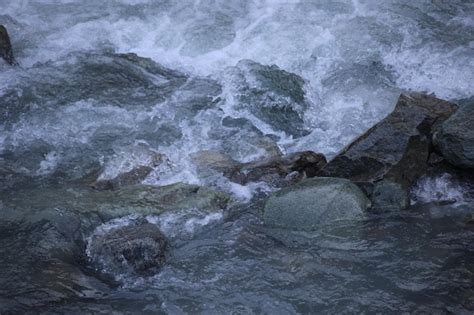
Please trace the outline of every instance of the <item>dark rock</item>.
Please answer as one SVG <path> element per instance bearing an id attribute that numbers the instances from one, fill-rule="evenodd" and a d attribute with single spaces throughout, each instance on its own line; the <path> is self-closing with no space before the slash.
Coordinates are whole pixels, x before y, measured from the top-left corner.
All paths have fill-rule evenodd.
<path id="1" fill-rule="evenodd" d="M 281 190 L 270 196 L 265 205 L 264 214 L 264 222 L 269 227 L 299 230 L 313 230 L 317 229 L 322 225 L 334 222 L 338 220 L 355 220 L 363 216 L 366 209 L 370 206 L 370 202 L 363 192 L 354 184 L 347 179 L 318 177 L 304 180 L 299 183 Z"/>
<path id="2" fill-rule="evenodd" d="M 274 65 L 269 66 L 260 64 L 250 60 L 241 60 L 236 67 L 232 69 L 233 80 L 235 83 L 235 94 L 238 99 L 238 103 L 242 105 L 257 117 L 277 130 L 281 130 L 295 137 L 300 137 L 309 134 L 310 131 L 306 128 L 303 120 L 304 112 L 309 106 L 305 96 L 304 86 L 305 82 L 300 76 L 283 70 Z"/>
<path id="3" fill-rule="evenodd" d="M 457 105 L 429 96 L 418 94 L 402 94 L 393 112 L 353 142 L 331 161 L 319 172 L 317 176 L 347 178 L 358 184 L 374 201 L 375 206 L 402 209 L 408 207 L 407 198 L 409 189 L 421 175 L 425 173 L 429 166 L 428 162 L 433 146 L 431 140 L 433 134 L 444 120 L 450 117 L 456 111 Z M 372 196 L 374 192 L 378 195 Z"/>
<path id="4" fill-rule="evenodd" d="M 294 182 L 306 177 L 314 177 L 316 174 L 326 163 L 325 157 L 321 154 L 310 151 L 298 152 L 282 156 L 277 156 L 266 159 L 262 161 L 246 163 L 241 163 L 222 153 L 211 151 L 200 151 L 193 154 L 192 158 L 199 170 L 204 172 L 210 170 L 216 171 L 221 173 L 232 181 L 241 184 L 246 184 L 250 182 L 254 182 L 263 181 L 276 186 L 284 185 L 289 182 Z"/>
<path id="5" fill-rule="evenodd" d="M 383 180 L 374 184 L 373 190 L 371 196 L 372 204 L 375 209 L 391 210 L 406 209 L 410 204 L 409 193 L 399 183 L 388 180 Z"/>
<path id="6" fill-rule="evenodd" d="M 466 104 L 458 109 L 458 111 L 443 123 L 439 129 L 439 132 L 435 134 L 434 140 L 442 155 L 447 161 L 455 166 L 462 168 L 474 168 L 474 101 L 469 104 Z"/>
<path id="7" fill-rule="evenodd" d="M 474 226 L 474 213 L 472 213 L 468 214 L 464 219 L 464 222 L 465 224 L 470 226 Z"/>
<path id="8" fill-rule="evenodd" d="M 0 25 L 0 57 L 4 59 L 8 64 L 13 65 L 18 65 L 14 57 L 12 48 L 9 35 L 6 29 L 3 25 Z"/>
<path id="9" fill-rule="evenodd" d="M 324 155 L 310 151 L 304 151 L 289 154 L 282 157 L 277 157 L 257 162 L 243 164 L 237 176 L 231 177 L 234 181 L 244 184 L 250 182 L 263 181 L 278 185 L 278 183 L 285 179 L 292 174 L 294 175 L 291 180 L 293 181 L 308 177 L 314 177 L 318 171 L 322 169 L 326 162 Z"/>
<path id="10" fill-rule="evenodd" d="M 167 242 L 165 237 L 156 225 L 145 222 L 138 223 L 116 228 L 102 234 L 92 236 L 88 244 L 87 253 L 93 265 L 106 273 L 111 273 L 117 275 L 126 272 L 133 272 L 142 275 L 148 275 L 158 272 L 165 262 Z"/>
<path id="11" fill-rule="evenodd" d="M 428 162 L 431 166 L 434 166 L 439 164 L 445 161 L 443 157 L 435 152 L 432 152 L 429 157 Z"/>

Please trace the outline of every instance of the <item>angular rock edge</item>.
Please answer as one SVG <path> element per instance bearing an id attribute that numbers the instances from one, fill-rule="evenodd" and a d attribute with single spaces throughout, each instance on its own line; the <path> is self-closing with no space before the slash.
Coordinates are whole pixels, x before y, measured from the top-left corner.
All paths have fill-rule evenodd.
<path id="1" fill-rule="evenodd" d="M 6 61 L 9 65 L 15 66 L 19 65 L 15 59 L 13 53 L 12 47 L 9 35 L 6 28 L 2 25 L 0 25 L 0 57 Z"/>
<path id="2" fill-rule="evenodd" d="M 440 127 L 443 122 L 456 112 L 458 106 L 432 96 L 415 93 L 401 95 L 393 111 L 384 119 L 378 123 L 354 141 L 318 172 L 316 176 L 347 178 L 357 184 L 371 198 L 374 208 L 382 210 L 406 209 L 409 205 L 408 191 L 421 175 L 425 174 L 430 166 L 430 158 L 435 152 L 433 141 L 433 135 Z"/>

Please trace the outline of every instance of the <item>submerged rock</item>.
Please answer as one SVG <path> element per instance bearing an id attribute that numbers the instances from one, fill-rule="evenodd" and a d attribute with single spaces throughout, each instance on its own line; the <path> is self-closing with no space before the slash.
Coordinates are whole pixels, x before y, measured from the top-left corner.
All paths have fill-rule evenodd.
<path id="1" fill-rule="evenodd" d="M 457 112 L 448 119 L 442 124 L 438 133 L 436 133 L 434 139 L 436 144 L 444 158 L 450 163 L 455 166 L 463 168 L 474 168 L 474 101 L 459 108 Z"/>
<path id="2" fill-rule="evenodd" d="M 254 182 L 263 181 L 273 185 L 279 186 L 300 180 L 306 177 L 313 177 L 326 163 L 325 157 L 321 154 L 310 151 L 297 152 L 283 156 L 275 156 L 261 161 L 246 163 L 241 163 L 222 153 L 211 151 L 199 151 L 192 155 L 193 161 L 201 172 L 212 170 L 221 173 L 232 181 L 241 184 L 246 184 L 250 182 Z"/>
<path id="3" fill-rule="evenodd" d="M 331 161 L 319 172 L 318 176 L 347 178 L 358 184 L 373 200 L 376 207 L 405 209 L 409 204 L 408 193 L 410 188 L 420 176 L 424 174 L 429 166 L 429 158 L 432 151 L 432 135 L 439 125 L 456 111 L 457 105 L 429 96 L 418 94 L 402 94 L 393 112 L 353 142 Z"/>
<path id="4" fill-rule="evenodd" d="M 6 61 L 9 65 L 18 65 L 14 57 L 9 35 L 6 28 L 2 25 L 0 25 L 0 57 Z"/>
<path id="5" fill-rule="evenodd" d="M 92 236 L 88 244 L 87 253 L 93 265 L 103 272 L 118 275 L 131 272 L 143 275 L 149 275 L 158 272 L 165 262 L 166 258 L 166 254 L 167 242 L 165 237 L 156 225 L 144 222 L 137 223 L 113 229 L 102 234 Z"/>
<path id="6" fill-rule="evenodd" d="M 139 145 L 128 148 L 123 148 L 120 152 L 116 153 L 112 159 L 107 163 L 99 176 L 90 186 L 95 189 L 100 190 L 117 189 L 124 186 L 127 186 L 141 183 L 154 169 L 164 164 L 168 161 L 166 156 L 154 151 L 143 145 Z"/>
<path id="7" fill-rule="evenodd" d="M 309 106 L 305 97 L 304 84 L 304 80 L 299 76 L 281 69 L 274 65 L 269 66 L 260 64 L 250 60 L 241 60 L 234 69 L 232 68 L 233 79 L 235 82 L 235 94 L 238 99 L 238 103 L 257 117 L 277 130 L 281 130 L 295 137 L 300 137 L 309 134 L 310 131 L 306 128 L 303 120 L 304 112 Z"/>
<path id="8" fill-rule="evenodd" d="M 357 186 L 347 179 L 335 178 L 326 178 L 320 177 L 305 180 L 290 187 L 281 190 L 270 196 L 265 205 L 264 212 L 264 221 L 266 225 L 270 227 L 291 229 L 298 230 L 314 230 L 323 225 L 339 220 L 355 220 L 362 216 L 365 210 L 370 207 L 370 202 L 365 195 Z"/>

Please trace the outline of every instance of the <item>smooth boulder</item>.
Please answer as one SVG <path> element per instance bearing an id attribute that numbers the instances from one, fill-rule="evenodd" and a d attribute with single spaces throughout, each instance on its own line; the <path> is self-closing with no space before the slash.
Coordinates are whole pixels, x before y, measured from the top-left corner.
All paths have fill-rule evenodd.
<path id="1" fill-rule="evenodd" d="M 14 57 L 11 43 L 9 35 L 6 28 L 2 25 L 0 25 L 0 57 L 6 61 L 9 65 L 18 65 Z"/>
<path id="2" fill-rule="evenodd" d="M 450 164 L 462 168 L 474 168 L 474 101 L 472 101 L 459 108 L 459 110 L 442 124 L 438 133 L 436 133 L 434 139 L 441 154 Z"/>
<path id="3" fill-rule="evenodd" d="M 264 212 L 264 221 L 267 226 L 275 228 L 280 228 L 296 230 L 315 230 L 323 225 L 332 223 L 339 220 L 356 220 L 363 217 L 365 210 L 370 207 L 370 201 L 357 185 L 353 184 L 350 180 L 339 178 L 327 178 L 319 177 L 304 180 L 299 183 L 281 190 L 270 196 L 265 205 Z"/>
<path id="4" fill-rule="evenodd" d="M 353 142 L 332 160 L 317 174 L 318 176 L 347 178 L 358 184 L 373 201 L 375 206 L 380 210 L 391 209 L 403 209 L 409 206 L 409 190 L 419 177 L 425 173 L 430 166 L 429 160 L 433 149 L 432 137 L 443 121 L 449 118 L 457 109 L 456 105 L 432 96 L 412 93 L 401 95 L 392 113 Z"/>

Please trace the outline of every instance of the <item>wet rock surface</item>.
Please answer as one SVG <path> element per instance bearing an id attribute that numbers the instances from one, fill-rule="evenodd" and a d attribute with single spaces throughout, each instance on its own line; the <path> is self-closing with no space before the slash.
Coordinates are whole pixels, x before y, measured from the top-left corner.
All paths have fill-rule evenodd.
<path id="1" fill-rule="evenodd" d="M 457 106 L 446 101 L 430 96 L 419 94 L 402 94 L 393 112 L 352 143 L 331 161 L 319 172 L 318 176 L 340 177 L 349 179 L 357 183 L 370 197 L 375 191 L 377 200 L 374 205 L 385 205 L 389 203 L 391 208 L 405 208 L 408 204 L 408 191 L 418 178 L 426 172 L 429 167 L 429 158 L 433 149 L 432 136 L 439 126 L 456 111 Z M 397 189 L 388 189 L 388 187 L 397 187 Z"/>
<path id="2" fill-rule="evenodd" d="M 123 227 L 119 227 L 98 235 L 93 235 L 88 242 L 87 253 L 89 258 L 94 266 L 102 272 L 108 273 L 114 275 L 119 275 L 125 273 L 136 273 L 142 275 L 148 275 L 157 273 L 164 264 L 166 260 L 166 254 L 167 242 L 165 237 L 156 225 L 151 224 L 143 220 Z"/>
<path id="3" fill-rule="evenodd" d="M 15 59 L 13 53 L 13 51 L 9 35 L 6 28 L 2 25 L 0 25 L 0 56 L 4 61 L 10 65 L 18 65 L 18 64 Z"/>
<path id="4" fill-rule="evenodd" d="M 269 66 L 260 64 L 250 60 L 241 60 L 231 72 L 236 81 L 235 86 L 236 92 L 239 102 L 258 118 L 275 128 L 295 137 L 300 137 L 306 135 L 310 132 L 305 126 L 303 118 L 304 111 L 310 106 L 305 98 L 304 84 L 304 80 L 299 76 L 281 69 L 274 65 Z"/>
<path id="5" fill-rule="evenodd" d="M 439 128 L 439 132 L 435 134 L 435 142 L 443 157 L 450 163 L 455 166 L 462 168 L 474 168 L 474 101 L 472 101 L 460 107 L 457 112 L 444 122 Z"/>
<path id="6" fill-rule="evenodd" d="M 365 195 L 357 186 L 346 179 L 317 177 L 317 178 L 307 179 L 290 187 L 281 190 L 270 196 L 265 205 L 264 214 L 264 221 L 266 225 L 270 227 L 300 230 L 315 230 L 326 224 L 329 224 L 339 220 L 357 220 L 363 218 L 365 210 L 370 207 L 370 202 Z"/>
<path id="7" fill-rule="evenodd" d="M 89 186 L 98 190 L 108 190 L 117 189 L 121 187 L 133 185 L 141 183 L 148 175 L 160 166 L 165 166 L 169 161 L 166 156 L 150 149 L 145 144 L 128 148 L 122 148 L 119 152 L 115 154 L 113 158 L 108 161 L 100 174 Z"/>
<path id="8" fill-rule="evenodd" d="M 275 186 L 284 186 L 298 181 L 307 177 L 314 177 L 316 174 L 326 163 L 325 157 L 321 154 L 310 151 L 298 152 L 285 155 L 268 158 L 257 162 L 241 163 L 222 153 L 211 151 L 200 151 L 193 154 L 193 160 L 197 167 L 203 171 L 213 170 L 221 173 L 232 181 L 241 184 L 246 184 L 250 182 L 257 182 L 262 181 Z"/>

